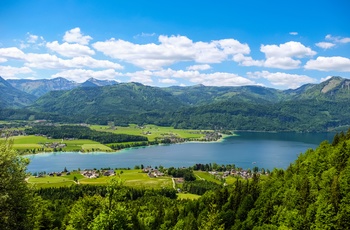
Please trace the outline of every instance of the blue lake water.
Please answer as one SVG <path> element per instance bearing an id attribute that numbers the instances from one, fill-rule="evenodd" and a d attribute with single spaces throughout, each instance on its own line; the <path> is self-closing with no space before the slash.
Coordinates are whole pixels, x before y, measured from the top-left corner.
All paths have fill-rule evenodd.
<path id="1" fill-rule="evenodd" d="M 238 167 L 249 168 L 256 166 L 267 169 L 280 168 L 285 168 L 297 158 L 299 154 L 304 152 L 310 148 L 315 148 L 324 140 L 331 141 L 334 134 L 330 133 L 268 133 L 246 132 L 237 132 L 238 136 L 233 136 L 225 138 L 222 142 L 200 143 L 193 143 L 193 142 L 178 144 L 153 146 L 127 149 L 113 153 L 79 153 L 73 152 L 51 153 L 46 153 L 26 156 L 32 160 L 28 167 L 28 172 L 55 171 L 62 171 L 65 167 L 69 170 L 91 168 L 97 168 L 97 169 L 109 167 L 114 168 L 132 168 L 136 165 L 155 166 L 175 167 L 192 166 L 197 163 L 205 163 L 234 164 Z"/>

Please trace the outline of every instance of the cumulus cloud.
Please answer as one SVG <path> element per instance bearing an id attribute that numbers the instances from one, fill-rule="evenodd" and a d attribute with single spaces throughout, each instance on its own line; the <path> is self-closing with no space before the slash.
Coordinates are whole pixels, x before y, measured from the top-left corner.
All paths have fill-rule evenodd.
<path id="1" fill-rule="evenodd" d="M 321 42 L 314 44 L 319 47 L 324 49 L 328 49 L 333 47 L 336 45 L 334 43 L 326 42 Z"/>
<path id="2" fill-rule="evenodd" d="M 5 79 L 9 78 L 13 78 L 17 76 L 15 75 L 22 74 L 26 74 L 33 73 L 33 72 L 30 68 L 26 67 L 22 67 L 4 66 L 0 66 L 0 76 L 5 78 Z"/>
<path id="3" fill-rule="evenodd" d="M 298 35 L 298 32 L 290 32 L 289 34 L 294 36 Z"/>
<path id="4" fill-rule="evenodd" d="M 63 38 L 63 41 L 65 41 L 69 43 L 78 43 L 82 45 L 87 45 L 92 38 L 93 37 L 88 36 L 84 36 L 81 32 L 79 27 L 78 27 L 76 28 L 75 28 L 65 32 L 65 34 Z"/>
<path id="5" fill-rule="evenodd" d="M 16 47 L 11 47 L 7 48 L 0 48 L 0 57 L 4 59 L 16 59 L 20 60 L 25 58 L 25 53 L 21 50 Z"/>
<path id="6" fill-rule="evenodd" d="M 160 84 L 161 83 L 168 84 L 174 84 L 178 82 L 174 79 L 171 79 L 167 78 L 165 79 L 159 79 Z"/>
<path id="7" fill-rule="evenodd" d="M 260 51 L 264 53 L 267 58 L 274 57 L 293 57 L 302 58 L 308 56 L 313 56 L 317 53 L 308 47 L 306 47 L 302 44 L 299 42 L 291 41 L 283 44 L 278 45 L 280 46 L 274 45 L 261 45 L 260 50 Z"/>
<path id="8" fill-rule="evenodd" d="M 233 60 L 243 66 L 264 66 L 264 61 L 262 60 L 253 60 L 252 57 L 246 56 L 245 56 L 242 54 L 237 54 L 233 56 Z"/>
<path id="9" fill-rule="evenodd" d="M 326 35 L 325 39 L 328 40 L 338 43 L 350 43 L 350 37 L 343 37 L 337 36 L 333 36 L 329 34 L 327 35 Z"/>
<path id="10" fill-rule="evenodd" d="M 266 67 L 284 69 L 295 69 L 300 67 L 298 66 L 302 63 L 301 62 L 300 60 L 295 60 L 290 57 L 268 57 L 264 63 L 265 68 Z"/>
<path id="11" fill-rule="evenodd" d="M 25 56 L 26 61 L 25 65 L 33 68 L 44 69 L 56 69 L 79 68 L 83 67 L 96 68 L 103 68 L 124 69 L 120 64 L 116 63 L 106 60 L 97 60 L 92 58 L 88 56 L 80 57 L 75 57 L 71 59 L 62 59 L 56 56 L 57 55 L 43 54 L 30 53 Z"/>
<path id="12" fill-rule="evenodd" d="M 252 57 L 246 56 L 241 53 L 233 56 L 233 60 L 243 66 L 260 66 L 272 68 L 287 69 L 295 69 L 300 67 L 301 61 L 295 58 L 301 58 L 309 56 L 313 56 L 317 53 L 310 48 L 305 46 L 299 42 L 290 41 L 283 44 L 277 45 L 261 45 L 260 51 L 265 54 L 266 60 L 254 60 Z"/>
<path id="13" fill-rule="evenodd" d="M 193 83 L 206 85 L 211 86 L 232 86 L 253 85 L 257 84 L 251 80 L 232 73 L 223 72 L 205 73 L 201 73 L 197 71 L 193 71 L 175 70 L 168 68 L 168 69 L 156 71 L 153 71 L 151 75 L 155 77 L 160 77 L 168 79 L 172 79 L 173 78 L 186 80 Z"/>
<path id="14" fill-rule="evenodd" d="M 187 70 L 206 70 L 211 69 L 211 66 L 207 64 L 202 64 L 204 65 L 194 65 L 187 67 Z"/>
<path id="15" fill-rule="evenodd" d="M 159 35 L 158 40 L 159 44 L 152 43 L 144 44 L 137 44 L 119 39 L 118 40 L 112 39 L 102 42 L 97 42 L 92 45 L 97 50 L 102 52 L 106 55 L 113 58 L 124 61 L 145 69 L 152 69 L 150 70 L 160 69 L 164 66 L 168 66 L 177 62 L 192 61 L 199 63 L 219 63 L 227 59 L 229 55 L 239 54 L 237 53 L 249 54 L 250 50 L 248 44 L 243 44 L 234 39 L 215 40 L 210 42 L 194 42 L 185 36 L 169 36 Z"/>
<path id="16" fill-rule="evenodd" d="M 152 78 L 153 74 L 152 71 L 147 70 L 143 70 L 143 71 L 130 72 L 123 75 L 129 77 L 130 77 L 130 82 L 139 82 L 143 84 L 152 84 L 153 82 Z"/>
<path id="17" fill-rule="evenodd" d="M 94 55 L 96 53 L 88 47 L 80 44 L 70 44 L 66 42 L 62 44 L 59 44 L 58 41 L 52 41 L 54 42 L 50 42 L 46 43 L 46 47 L 53 51 L 58 53 L 63 56 L 68 57 L 88 56 Z"/>
<path id="18" fill-rule="evenodd" d="M 95 78 L 105 80 L 115 80 L 116 76 L 121 76 L 121 73 L 117 72 L 113 69 L 110 69 L 98 71 L 82 69 L 74 69 L 72 70 L 68 70 L 60 72 L 51 76 L 52 78 L 61 77 L 80 83 L 84 82 L 90 78 L 92 77 Z"/>
<path id="19" fill-rule="evenodd" d="M 280 72 L 272 73 L 268 71 L 257 71 L 255 72 L 248 72 L 247 74 L 250 78 L 254 79 L 263 78 L 268 80 L 272 85 L 279 86 L 285 88 L 297 88 L 302 85 L 306 83 L 311 83 L 316 82 L 316 79 L 310 77 L 305 75 L 301 75 L 284 73 Z"/>
<path id="20" fill-rule="evenodd" d="M 330 57 L 325 57 L 321 56 L 314 60 L 309 60 L 304 67 L 305 67 L 305 69 L 315 70 L 324 71 L 333 71 L 346 72 L 350 72 L 350 59 L 348 58 L 338 56 Z"/>

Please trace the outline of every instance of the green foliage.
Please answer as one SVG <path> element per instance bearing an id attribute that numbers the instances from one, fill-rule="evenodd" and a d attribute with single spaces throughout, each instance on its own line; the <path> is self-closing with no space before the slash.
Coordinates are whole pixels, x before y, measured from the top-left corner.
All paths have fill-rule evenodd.
<path id="1" fill-rule="evenodd" d="M 26 167 L 29 162 L 28 159 L 18 157 L 17 152 L 12 149 L 10 141 L 0 142 L 0 215 L 0 229 L 31 229 L 31 222 L 28 217 L 29 217 L 31 201 L 31 192 L 25 181 L 26 174 L 25 173 Z"/>
<path id="2" fill-rule="evenodd" d="M 93 130 L 87 127 L 81 126 L 71 126 L 66 125 L 62 126 L 34 126 L 31 128 L 25 130 L 26 133 L 31 135 L 35 134 L 39 134 L 48 136 L 52 138 L 59 139 L 69 138 L 82 139 L 88 139 L 96 141 L 104 144 L 109 143 L 125 142 L 138 141 L 147 141 L 147 137 L 133 135 L 121 134 L 116 134 L 108 132 L 101 132 Z"/>
<path id="3" fill-rule="evenodd" d="M 350 229 L 349 217 L 350 213 L 350 166 L 349 131 L 346 135 L 338 134 L 342 138 L 335 144 L 331 144 L 325 141 L 315 150 L 310 149 L 303 154 L 285 170 L 281 169 L 275 169 L 271 171 L 269 176 L 262 181 L 257 173 L 249 180 L 237 180 L 231 185 L 223 187 L 215 183 L 202 181 L 185 182 L 182 186 L 184 190 L 205 192 L 200 198 L 192 200 L 186 199 L 176 199 L 176 193 L 173 188 L 152 190 L 138 189 L 131 187 L 125 187 L 121 181 L 112 181 L 108 186 L 74 185 L 69 187 L 53 188 L 43 188 L 36 190 L 34 198 L 29 204 L 28 188 L 24 181 L 24 175 L 23 170 L 14 175 L 7 169 L 18 168 L 18 164 L 23 166 L 23 162 L 15 154 L 8 145 L 1 145 L 1 162 L 7 162 L 0 168 L 2 175 L 8 175 L 0 179 L 8 185 L 7 190 L 1 190 L 0 210 L 1 214 L 1 229 L 128 229 Z M 171 175 L 193 174 L 192 169 L 172 168 L 167 172 Z M 3 200 L 11 197 L 15 198 L 9 203 Z M 7 178 L 14 178 L 9 186 Z M 220 167 L 214 164 L 210 167 Z"/>
<path id="4" fill-rule="evenodd" d="M 185 181 L 182 188 L 183 188 L 183 190 L 193 194 L 203 195 L 206 191 L 214 190 L 219 188 L 222 187 L 217 184 L 217 183 L 204 180 L 197 180 L 193 181 Z"/>

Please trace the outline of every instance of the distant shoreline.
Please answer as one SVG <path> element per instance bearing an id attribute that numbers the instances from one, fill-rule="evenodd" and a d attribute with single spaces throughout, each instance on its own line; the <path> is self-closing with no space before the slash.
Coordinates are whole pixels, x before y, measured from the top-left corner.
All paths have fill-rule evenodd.
<path id="1" fill-rule="evenodd" d="M 206 143 L 210 144 L 211 143 L 220 143 L 224 141 L 225 139 L 226 138 L 234 136 L 238 136 L 237 134 L 233 133 L 232 135 L 222 134 L 221 133 L 221 138 L 217 139 L 219 140 L 211 141 L 200 141 L 196 140 L 192 141 L 186 141 L 182 142 L 165 144 L 161 143 L 156 145 L 147 145 L 134 147 L 124 148 L 119 150 L 111 151 L 85 151 L 87 152 L 81 151 L 59 151 L 53 152 L 55 151 L 45 152 L 40 152 L 33 154 L 34 153 L 20 155 L 23 156 L 32 156 L 45 154 L 62 153 L 75 153 L 84 154 L 95 153 L 108 154 L 112 154 L 120 152 L 124 150 L 139 148 L 149 147 L 153 146 L 166 145 L 180 144 L 193 143 L 198 143 L 202 144 Z"/>

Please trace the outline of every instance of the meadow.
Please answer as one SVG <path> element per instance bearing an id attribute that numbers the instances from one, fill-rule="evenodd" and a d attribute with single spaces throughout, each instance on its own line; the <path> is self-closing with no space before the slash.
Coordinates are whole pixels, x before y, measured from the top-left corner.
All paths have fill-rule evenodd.
<path id="1" fill-rule="evenodd" d="M 87 152 L 97 151 L 106 152 L 114 151 L 110 146 L 117 144 L 121 144 L 125 146 L 134 146 L 134 144 L 144 144 L 140 142 L 130 142 L 116 143 L 102 144 L 95 141 L 84 139 L 67 140 L 46 138 L 47 137 L 39 136 L 30 135 L 26 136 L 18 136 L 10 137 L 13 141 L 13 148 L 17 150 L 22 154 L 31 154 L 41 152 L 66 151 Z M 114 127 L 99 125 L 91 125 L 90 128 L 97 131 L 106 132 L 111 132 L 117 134 L 124 134 L 144 136 L 147 137 L 149 142 L 153 142 L 158 139 L 162 139 L 168 137 L 173 137 L 191 140 L 200 140 L 205 136 L 204 131 L 196 130 L 175 129 L 172 127 L 162 127 L 154 125 L 146 125 L 141 127 L 134 124 L 132 124 L 127 127 L 116 126 Z M 54 148 L 50 147 L 52 143 L 64 144 L 67 146 Z"/>
<path id="2" fill-rule="evenodd" d="M 120 179 L 123 183 L 123 185 L 138 188 L 155 188 L 172 188 L 172 181 L 171 177 L 166 176 L 155 178 L 151 178 L 145 173 L 140 170 L 116 170 L 116 174 L 113 176 L 101 176 L 98 178 L 87 178 L 80 174 L 80 172 L 74 171 L 70 175 L 66 175 L 64 172 L 62 176 L 50 176 L 46 175 L 42 177 L 31 176 L 27 178 L 27 182 L 33 185 L 38 188 L 45 187 L 57 187 L 68 186 L 75 183 L 80 184 L 104 185 L 108 184 L 111 179 L 114 178 Z M 76 181 L 73 180 L 76 178 Z"/>
<path id="3" fill-rule="evenodd" d="M 73 140 L 51 139 L 41 136 L 27 135 L 29 136 L 15 136 L 10 138 L 13 140 L 13 148 L 22 152 L 27 152 L 31 153 L 40 152 L 65 151 L 104 151 L 108 152 L 109 151 L 113 151 L 111 148 L 98 142 L 90 140 L 83 139 Z M 48 144 L 57 143 L 62 144 L 66 144 L 66 147 L 56 149 L 45 146 L 46 142 Z"/>
<path id="4" fill-rule="evenodd" d="M 98 125 L 91 125 L 90 128 L 97 131 L 112 132 L 118 134 L 122 134 L 137 135 L 146 136 L 149 141 L 154 141 L 158 138 L 162 138 L 168 136 L 175 136 L 179 138 L 190 139 L 202 139 L 205 135 L 199 130 L 176 129 L 172 127 L 164 127 L 153 125 L 148 125 L 140 126 L 133 124 L 125 127 L 118 126 L 114 127 Z"/>

